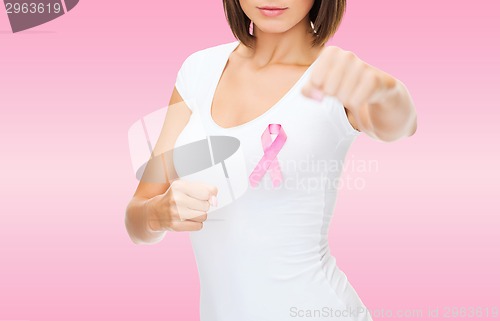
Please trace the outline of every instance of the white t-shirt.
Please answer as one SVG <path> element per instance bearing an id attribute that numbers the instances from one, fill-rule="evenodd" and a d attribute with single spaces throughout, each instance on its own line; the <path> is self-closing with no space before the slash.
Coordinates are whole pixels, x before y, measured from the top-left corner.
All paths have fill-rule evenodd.
<path id="1" fill-rule="evenodd" d="M 202 122 L 207 135 L 223 135 L 238 138 L 245 158 L 248 177 L 264 154 L 260 136 L 270 123 L 280 124 L 288 137 L 278 155 L 282 179 L 281 186 L 273 187 L 270 173 L 266 173 L 257 187 L 250 188 L 236 201 L 215 211 L 210 212 L 202 230 L 189 233 L 200 277 L 200 321 L 256 321 L 313 320 L 372 320 L 371 316 L 331 254 L 328 242 L 328 228 L 334 209 L 342 162 L 351 144 L 360 133 L 350 125 L 341 102 L 334 97 L 326 97 L 321 103 L 303 96 L 300 91 L 312 69 L 312 65 L 281 100 L 260 116 L 239 126 L 224 128 L 216 124 L 209 114 L 214 92 L 230 55 L 240 42 L 235 41 L 194 52 L 186 59 L 178 73 L 175 85 L 179 93 Z"/>

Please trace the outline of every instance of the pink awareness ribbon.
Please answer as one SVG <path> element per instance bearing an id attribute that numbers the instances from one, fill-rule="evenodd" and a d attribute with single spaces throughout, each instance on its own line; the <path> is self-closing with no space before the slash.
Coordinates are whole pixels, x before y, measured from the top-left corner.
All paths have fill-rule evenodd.
<path id="1" fill-rule="evenodd" d="M 265 153 L 250 175 L 249 178 L 251 187 L 255 187 L 263 177 L 269 168 L 274 188 L 276 187 L 282 182 L 282 175 L 278 161 L 277 156 L 287 139 L 285 132 L 280 124 L 269 124 L 262 134 L 261 137 L 262 146 Z M 271 134 L 277 134 L 277 136 L 273 142 L 271 138 Z"/>

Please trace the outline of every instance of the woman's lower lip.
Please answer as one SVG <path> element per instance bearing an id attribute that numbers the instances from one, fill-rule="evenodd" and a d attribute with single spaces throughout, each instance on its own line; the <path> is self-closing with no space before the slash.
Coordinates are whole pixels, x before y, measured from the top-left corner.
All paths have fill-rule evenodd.
<path id="1" fill-rule="evenodd" d="M 260 12 L 264 15 L 268 17 L 275 17 L 280 15 L 287 9 L 269 9 L 259 8 Z"/>

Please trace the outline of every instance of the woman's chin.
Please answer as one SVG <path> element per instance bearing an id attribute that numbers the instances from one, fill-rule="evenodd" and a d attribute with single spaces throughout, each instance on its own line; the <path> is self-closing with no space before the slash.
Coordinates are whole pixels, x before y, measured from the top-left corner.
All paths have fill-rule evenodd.
<path id="1" fill-rule="evenodd" d="M 268 25 L 264 25 L 258 27 L 261 32 L 268 34 L 278 34 L 283 33 L 290 29 L 289 27 L 283 26 L 278 26 L 274 25 L 272 26 Z"/>

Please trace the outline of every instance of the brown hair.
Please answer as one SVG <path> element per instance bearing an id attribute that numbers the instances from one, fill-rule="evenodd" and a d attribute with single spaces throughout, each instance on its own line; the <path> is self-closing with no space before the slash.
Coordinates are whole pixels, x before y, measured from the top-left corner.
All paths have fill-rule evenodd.
<path id="1" fill-rule="evenodd" d="M 325 44 L 336 32 L 340 24 L 346 8 L 346 0 L 315 0 L 315 1 L 309 13 L 309 19 L 314 25 L 315 32 L 316 36 L 313 41 L 313 46 Z M 249 32 L 251 22 L 249 18 L 242 9 L 238 0 L 223 0 L 223 4 L 226 18 L 235 37 L 246 46 L 253 47 L 256 38 Z"/>

